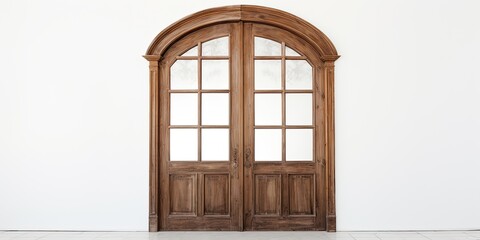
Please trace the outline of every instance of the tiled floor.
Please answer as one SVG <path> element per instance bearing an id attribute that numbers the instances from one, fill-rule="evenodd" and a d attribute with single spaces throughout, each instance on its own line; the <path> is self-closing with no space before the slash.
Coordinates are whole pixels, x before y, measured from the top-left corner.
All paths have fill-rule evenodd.
<path id="1" fill-rule="evenodd" d="M 395 240 L 480 240 L 480 231 L 454 231 L 410 232 L 339 232 L 335 233 L 317 232 L 160 232 L 156 233 L 140 232 L 50 232 L 46 231 L 40 232 L 24 231 L 0 231 L 0 240 L 12 239 L 21 240 L 154 240 L 169 239 L 192 240 L 268 240 L 278 239 L 283 240 L 292 239 L 297 240 Z"/>

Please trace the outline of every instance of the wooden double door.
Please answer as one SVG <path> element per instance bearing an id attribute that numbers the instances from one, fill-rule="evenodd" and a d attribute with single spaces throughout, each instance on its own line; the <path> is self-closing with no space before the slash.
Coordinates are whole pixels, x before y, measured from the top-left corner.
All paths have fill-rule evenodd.
<path id="1" fill-rule="evenodd" d="M 320 75 L 321 59 L 309 44 L 287 31 L 276 27 L 246 22 L 236 22 L 215 25 L 201 29 L 189 34 L 171 45 L 159 63 L 160 75 L 160 107 L 159 226 L 160 230 L 325 230 L 326 216 L 324 129 L 323 117 L 324 111 L 323 84 Z"/>

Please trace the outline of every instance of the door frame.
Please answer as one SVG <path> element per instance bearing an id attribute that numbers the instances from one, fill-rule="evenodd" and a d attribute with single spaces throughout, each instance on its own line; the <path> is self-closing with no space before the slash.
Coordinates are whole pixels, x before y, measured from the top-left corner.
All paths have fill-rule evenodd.
<path id="1" fill-rule="evenodd" d="M 150 109 L 149 180 L 149 231 L 154 232 L 159 230 L 160 193 L 159 188 L 160 184 L 159 180 L 161 149 L 163 142 L 160 138 L 160 117 L 167 109 L 160 109 L 160 80 L 168 76 L 160 70 L 160 61 L 164 54 L 171 45 L 186 35 L 207 26 L 231 22 L 248 22 L 274 26 L 290 32 L 310 44 L 321 57 L 321 66 L 314 66 L 319 69 L 322 87 L 323 109 L 324 134 L 325 144 L 324 149 L 318 149 L 324 153 L 325 158 L 315 160 L 325 166 L 326 172 L 325 176 L 326 204 L 326 231 L 336 231 L 335 182 L 335 138 L 334 115 L 334 63 L 339 57 L 333 44 L 326 35 L 311 24 L 300 18 L 284 11 L 260 6 L 246 5 L 235 5 L 208 9 L 190 15 L 172 24 L 157 35 L 150 45 L 144 57 L 149 61 L 150 96 Z M 243 218 L 244 213 L 240 214 Z"/>

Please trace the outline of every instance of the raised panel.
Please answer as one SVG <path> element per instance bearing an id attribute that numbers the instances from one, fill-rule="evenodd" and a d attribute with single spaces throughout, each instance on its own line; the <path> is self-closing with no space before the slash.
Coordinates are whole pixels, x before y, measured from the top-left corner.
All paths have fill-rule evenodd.
<path id="1" fill-rule="evenodd" d="M 314 215 L 314 175 L 289 175 L 289 211 L 290 215 Z"/>
<path id="2" fill-rule="evenodd" d="M 281 209 L 281 175 L 256 175 L 254 187 L 255 187 L 255 215 L 280 215 Z"/>
<path id="3" fill-rule="evenodd" d="M 190 174 L 176 174 L 174 175 L 170 175 L 169 189 L 170 201 L 170 215 L 195 215 L 196 211 L 196 175 Z"/>
<path id="4" fill-rule="evenodd" d="M 204 177 L 204 215 L 228 215 L 229 213 L 230 192 L 229 191 L 229 174 L 205 174 Z"/>

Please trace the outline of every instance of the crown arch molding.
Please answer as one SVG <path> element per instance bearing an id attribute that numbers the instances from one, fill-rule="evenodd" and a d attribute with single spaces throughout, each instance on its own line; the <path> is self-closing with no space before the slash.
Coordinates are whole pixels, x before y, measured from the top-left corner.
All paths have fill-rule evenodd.
<path id="1" fill-rule="evenodd" d="M 236 5 L 207 9 L 190 15 L 172 24 L 157 35 L 148 48 L 145 57 L 154 58 L 154 56 L 161 57 L 168 48 L 179 39 L 190 33 L 207 26 L 229 22 L 236 22 L 240 21 L 264 24 L 278 27 L 286 30 L 300 37 L 312 45 L 325 61 L 335 61 L 339 56 L 333 44 L 328 37 L 314 26 L 306 21 L 292 14 L 276 9 L 261 6 L 247 5 Z"/>

